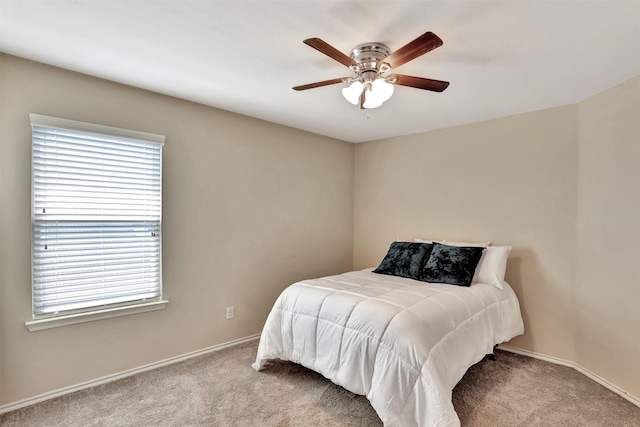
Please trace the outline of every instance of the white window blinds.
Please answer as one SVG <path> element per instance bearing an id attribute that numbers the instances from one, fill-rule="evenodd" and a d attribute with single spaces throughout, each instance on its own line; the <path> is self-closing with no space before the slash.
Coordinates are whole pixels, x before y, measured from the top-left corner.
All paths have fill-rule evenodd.
<path id="1" fill-rule="evenodd" d="M 77 122 L 32 114 L 32 289 L 34 318 L 95 310 L 162 298 L 161 261 L 162 174 L 162 158 L 163 136 Z"/>

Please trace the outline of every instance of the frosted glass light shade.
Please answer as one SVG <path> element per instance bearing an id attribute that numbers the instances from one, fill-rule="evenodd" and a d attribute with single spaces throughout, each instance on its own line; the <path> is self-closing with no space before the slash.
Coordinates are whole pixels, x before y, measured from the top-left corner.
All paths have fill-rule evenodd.
<path id="1" fill-rule="evenodd" d="M 368 109 L 372 109 L 380 107 L 382 104 L 382 102 L 375 92 L 367 90 L 365 93 L 365 100 L 363 104 L 363 108 Z"/>
<path id="2" fill-rule="evenodd" d="M 363 88 L 363 84 L 359 81 L 355 81 L 348 87 L 342 89 L 342 93 L 346 100 L 354 105 L 358 105 Z"/>
<path id="3" fill-rule="evenodd" d="M 382 103 L 387 101 L 393 95 L 394 91 L 394 85 L 387 82 L 381 79 L 376 79 L 372 84 L 372 90 L 375 95 L 380 101 Z"/>
<path id="4" fill-rule="evenodd" d="M 367 109 L 377 108 L 381 106 L 383 102 L 387 101 L 392 95 L 394 91 L 394 86 L 388 83 L 381 79 L 376 79 L 371 85 L 371 90 L 367 90 L 365 93 L 365 101 L 363 107 Z"/>

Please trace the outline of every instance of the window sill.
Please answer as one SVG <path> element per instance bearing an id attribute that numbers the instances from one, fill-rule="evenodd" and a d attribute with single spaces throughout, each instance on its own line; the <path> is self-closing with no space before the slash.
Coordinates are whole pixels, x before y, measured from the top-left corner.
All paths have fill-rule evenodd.
<path id="1" fill-rule="evenodd" d="M 161 301 L 152 302 L 95 311 L 43 319 L 28 321 L 24 323 L 30 332 L 76 324 L 98 320 L 140 313 L 164 309 L 169 302 L 166 299 Z"/>

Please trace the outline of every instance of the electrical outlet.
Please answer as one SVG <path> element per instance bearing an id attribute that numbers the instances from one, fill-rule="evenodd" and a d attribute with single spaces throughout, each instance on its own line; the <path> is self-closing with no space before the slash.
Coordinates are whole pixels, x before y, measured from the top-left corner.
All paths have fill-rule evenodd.
<path id="1" fill-rule="evenodd" d="M 234 317 L 234 307 L 232 306 L 230 306 L 226 308 L 226 319 L 233 319 Z"/>

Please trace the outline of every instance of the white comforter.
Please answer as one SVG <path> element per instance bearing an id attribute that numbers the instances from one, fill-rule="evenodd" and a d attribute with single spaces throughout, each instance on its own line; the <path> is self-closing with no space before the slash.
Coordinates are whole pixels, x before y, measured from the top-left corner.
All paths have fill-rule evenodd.
<path id="1" fill-rule="evenodd" d="M 492 351 L 492 347 L 523 333 L 523 324 L 517 299 L 512 289 L 507 284 L 502 291 L 491 285 L 477 284 L 467 287 L 425 282 L 374 273 L 369 269 L 295 283 L 282 292 L 268 317 L 261 336 L 254 368 L 260 371 L 268 359 L 290 360 L 318 372 L 335 383 L 356 394 L 366 395 L 385 426 L 460 426 L 459 420 L 452 404 L 452 390 L 468 368 Z"/>

